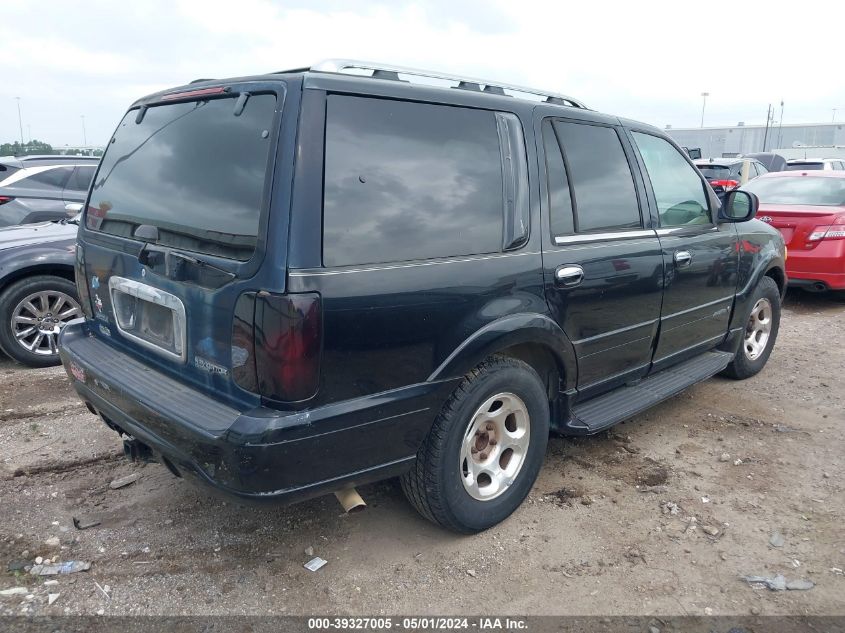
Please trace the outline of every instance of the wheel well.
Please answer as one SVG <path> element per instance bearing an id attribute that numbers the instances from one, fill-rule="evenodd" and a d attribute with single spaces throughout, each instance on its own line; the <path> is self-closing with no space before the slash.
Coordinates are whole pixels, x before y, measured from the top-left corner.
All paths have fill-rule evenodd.
<path id="1" fill-rule="evenodd" d="M 21 279 L 37 275 L 54 275 L 66 279 L 71 282 L 75 283 L 74 267 L 54 264 L 46 265 L 34 266 L 16 270 L 0 280 L 0 293 L 9 285 Z"/>
<path id="2" fill-rule="evenodd" d="M 764 274 L 774 280 L 778 287 L 779 292 L 782 297 L 785 291 L 786 279 L 785 274 L 783 270 L 777 267 L 773 267 Z"/>
<path id="3" fill-rule="evenodd" d="M 564 374 L 563 369 L 558 360 L 548 347 L 535 343 L 522 343 L 500 350 L 499 354 L 520 360 L 531 366 L 538 374 L 546 386 L 550 404 L 555 402 L 558 398 Z"/>

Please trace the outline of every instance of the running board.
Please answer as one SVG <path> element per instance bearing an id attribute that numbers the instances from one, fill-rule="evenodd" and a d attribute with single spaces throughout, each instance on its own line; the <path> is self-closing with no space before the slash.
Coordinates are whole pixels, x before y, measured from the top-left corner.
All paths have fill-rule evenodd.
<path id="1" fill-rule="evenodd" d="M 633 384 L 618 388 L 605 394 L 573 406 L 571 418 L 564 428 L 564 432 L 577 435 L 591 435 L 602 431 L 645 410 L 699 382 L 711 377 L 726 368 L 735 355 L 728 352 L 711 351 L 679 364 L 670 367 Z"/>

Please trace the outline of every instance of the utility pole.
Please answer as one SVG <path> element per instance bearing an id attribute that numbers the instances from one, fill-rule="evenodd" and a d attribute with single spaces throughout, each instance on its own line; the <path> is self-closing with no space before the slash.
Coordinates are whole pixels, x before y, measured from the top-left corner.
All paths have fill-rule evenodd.
<path id="1" fill-rule="evenodd" d="M 784 108 L 784 103 L 783 98 L 780 103 L 781 109 L 780 118 L 779 123 L 778 138 L 777 144 L 779 149 L 781 147 L 782 139 L 782 128 Z"/>
<path id="2" fill-rule="evenodd" d="M 20 137 L 21 145 L 22 147 L 24 143 L 24 137 L 23 132 L 21 112 L 20 102 L 21 98 L 19 96 L 14 98 L 17 100 L 18 117 L 19 119 Z"/>
<path id="3" fill-rule="evenodd" d="M 81 115 L 82 126 L 83 134 L 83 146 L 87 148 L 87 137 L 85 125 L 85 115 Z"/>
<path id="4" fill-rule="evenodd" d="M 703 128 L 704 118 L 706 103 L 706 98 L 711 94 L 708 92 L 702 92 L 701 95 L 703 99 L 701 118 L 701 123 L 700 127 Z"/>
<path id="5" fill-rule="evenodd" d="M 771 119 L 772 109 L 772 104 L 768 104 L 767 115 L 762 151 L 764 152 L 766 151 L 766 147 L 768 135 L 769 127 Z"/>

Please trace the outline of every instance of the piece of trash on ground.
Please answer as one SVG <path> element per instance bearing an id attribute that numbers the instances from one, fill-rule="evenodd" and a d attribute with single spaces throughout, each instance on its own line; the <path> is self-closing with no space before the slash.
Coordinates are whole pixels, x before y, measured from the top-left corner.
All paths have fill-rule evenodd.
<path id="1" fill-rule="evenodd" d="M 49 593 L 48 596 L 48 605 L 52 605 L 59 597 L 61 593 Z"/>
<path id="2" fill-rule="evenodd" d="M 91 562 L 79 561 L 67 561 L 67 562 L 51 564 L 36 564 L 30 570 L 30 574 L 42 576 L 75 573 L 89 570 L 91 566 Z"/>
<path id="3" fill-rule="evenodd" d="M 29 594 L 29 590 L 25 587 L 14 587 L 4 590 L 0 590 L 0 596 L 9 596 Z"/>
<path id="4" fill-rule="evenodd" d="M 83 530 L 100 525 L 101 523 L 100 519 L 86 518 L 81 518 L 73 517 L 72 519 L 74 527 L 79 530 Z"/>
<path id="5" fill-rule="evenodd" d="M 785 542 L 783 535 L 776 531 L 771 535 L 769 540 L 769 544 L 773 547 L 779 548 L 783 546 Z"/>
<path id="6" fill-rule="evenodd" d="M 312 559 L 303 565 L 305 568 L 313 572 L 318 570 L 327 564 L 328 561 L 318 556 Z"/>
<path id="7" fill-rule="evenodd" d="M 790 590 L 799 591 L 812 589 L 815 585 L 812 581 L 803 579 L 787 581 L 782 574 L 778 574 L 772 577 L 752 576 L 742 576 L 743 580 L 753 585 L 762 585 L 773 591 L 779 591 Z"/>
<path id="8" fill-rule="evenodd" d="M 108 485 L 112 489 L 118 489 L 129 485 L 135 482 L 139 479 L 140 475 L 137 473 L 133 473 L 131 474 L 114 480 Z"/>

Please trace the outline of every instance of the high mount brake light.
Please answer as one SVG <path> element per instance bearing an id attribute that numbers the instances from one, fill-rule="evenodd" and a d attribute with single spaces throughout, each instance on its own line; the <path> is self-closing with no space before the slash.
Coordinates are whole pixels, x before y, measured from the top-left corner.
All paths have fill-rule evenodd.
<path id="1" fill-rule="evenodd" d="M 0 205 L 4 204 L 13 200 L 14 199 L 13 197 L 5 196 L 0 196 Z"/>
<path id="2" fill-rule="evenodd" d="M 163 95 L 160 99 L 163 101 L 191 98 L 225 93 L 226 89 L 223 87 L 215 87 L 211 88 L 207 88 L 169 94 Z"/>

